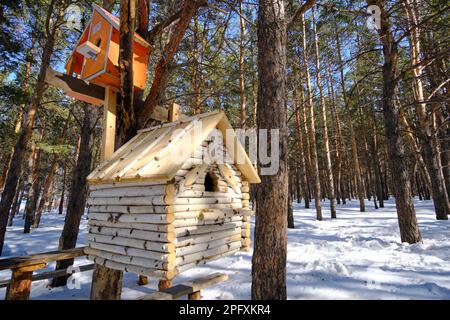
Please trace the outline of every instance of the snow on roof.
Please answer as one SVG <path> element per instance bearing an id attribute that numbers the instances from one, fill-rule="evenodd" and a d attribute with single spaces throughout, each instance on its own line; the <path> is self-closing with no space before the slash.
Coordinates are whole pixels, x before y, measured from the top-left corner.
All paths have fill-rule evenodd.
<path id="1" fill-rule="evenodd" d="M 94 184 L 110 183 L 121 181 L 138 181 L 142 180 L 161 181 L 170 181 L 186 161 L 193 155 L 195 151 L 208 137 L 213 130 L 217 128 L 224 138 L 224 144 L 229 154 L 234 161 L 237 168 L 250 183 L 259 183 L 260 179 L 256 170 L 239 141 L 223 110 L 211 112 L 185 118 L 181 120 L 142 130 L 133 138 L 114 153 L 110 159 L 104 162 L 88 176 L 89 183 Z"/>

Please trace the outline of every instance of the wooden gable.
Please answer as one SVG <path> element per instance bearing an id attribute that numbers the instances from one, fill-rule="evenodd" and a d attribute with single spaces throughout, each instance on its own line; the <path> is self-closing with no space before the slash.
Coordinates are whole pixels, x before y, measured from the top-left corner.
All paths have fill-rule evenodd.
<path id="1" fill-rule="evenodd" d="M 142 130 L 131 140 L 115 152 L 111 158 L 103 163 L 88 176 L 89 183 L 109 183 L 117 181 L 126 181 L 149 180 L 167 181 L 173 178 L 184 162 L 188 160 L 198 147 L 215 128 L 221 131 L 224 139 L 224 143 L 232 159 L 244 159 L 243 163 L 235 163 L 236 167 L 250 183 L 259 183 L 260 179 L 255 168 L 248 157 L 244 149 L 240 143 L 223 111 L 216 111 L 187 118 L 176 122 L 164 124 L 156 127 Z M 196 122 L 201 122 L 201 132 L 197 132 Z M 228 141 L 229 137 L 233 141 Z"/>

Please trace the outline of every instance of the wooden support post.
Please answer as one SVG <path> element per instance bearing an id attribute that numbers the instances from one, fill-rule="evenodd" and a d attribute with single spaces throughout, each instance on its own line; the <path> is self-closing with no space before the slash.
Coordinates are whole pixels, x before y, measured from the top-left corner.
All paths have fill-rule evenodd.
<path id="1" fill-rule="evenodd" d="M 190 294 L 188 294 L 188 300 L 201 300 L 201 291 L 197 291 L 195 292 L 194 292 Z"/>
<path id="2" fill-rule="evenodd" d="M 170 280 L 160 280 L 158 284 L 158 290 L 161 291 L 169 288 L 172 287 L 172 281 Z"/>
<path id="3" fill-rule="evenodd" d="M 119 270 L 115 270 L 96 264 L 93 274 L 93 278 L 92 283 L 90 299 L 93 300 L 120 300 L 121 296 L 122 286 L 123 272 Z"/>
<path id="4" fill-rule="evenodd" d="M 33 271 L 45 268 L 46 264 L 44 263 L 35 265 L 12 269 L 11 281 L 7 289 L 6 300 L 29 300 L 31 288 Z"/>
<path id="5" fill-rule="evenodd" d="M 122 288 L 123 271 L 115 270 L 96 264 L 93 274 L 91 293 L 91 300 L 120 300 Z M 117 97 L 117 91 L 111 87 L 107 87 L 105 91 L 103 122 L 101 153 L 101 161 L 107 160 L 111 157 L 115 150 L 116 119 Z"/>
<path id="6" fill-rule="evenodd" d="M 105 161 L 111 157 L 115 150 L 116 119 L 117 95 L 117 91 L 111 87 L 107 87 L 105 91 L 104 111 L 103 116 L 102 144 L 101 151 L 101 161 Z"/>
<path id="7" fill-rule="evenodd" d="M 168 121 L 171 122 L 178 121 L 180 116 L 179 111 L 179 105 L 175 103 L 171 103 L 173 104 L 169 105 L 168 114 Z"/>

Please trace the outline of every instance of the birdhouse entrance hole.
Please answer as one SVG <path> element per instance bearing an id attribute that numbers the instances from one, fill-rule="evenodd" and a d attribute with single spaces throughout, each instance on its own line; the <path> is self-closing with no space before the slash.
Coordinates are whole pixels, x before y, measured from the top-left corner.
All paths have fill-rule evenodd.
<path id="1" fill-rule="evenodd" d="M 205 191 L 211 192 L 215 192 L 218 191 L 218 177 L 213 174 L 214 173 L 208 172 L 206 175 L 204 183 L 205 189 Z"/>
<path id="2" fill-rule="evenodd" d="M 94 45 L 98 47 L 100 47 L 102 41 L 101 38 L 97 38 L 94 42 Z"/>

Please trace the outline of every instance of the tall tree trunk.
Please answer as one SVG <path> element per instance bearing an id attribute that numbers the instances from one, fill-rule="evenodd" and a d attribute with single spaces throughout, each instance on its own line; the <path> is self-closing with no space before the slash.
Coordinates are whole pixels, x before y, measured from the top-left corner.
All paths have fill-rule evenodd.
<path id="1" fill-rule="evenodd" d="M 194 109 L 194 114 L 201 114 L 200 97 L 200 92 L 198 83 L 199 59 L 198 49 L 199 45 L 199 26 L 198 15 L 194 16 L 193 39 L 193 53 L 192 76 L 192 81 L 191 79 L 193 89 L 194 97 L 194 101 L 193 105 Z"/>
<path id="2" fill-rule="evenodd" d="M 96 111 L 92 105 L 83 104 L 84 114 L 83 125 L 81 129 L 81 138 L 79 155 L 74 169 L 72 175 L 72 181 L 63 230 L 59 242 L 59 250 L 75 248 L 78 236 L 81 218 L 84 213 L 87 195 L 88 187 L 86 179 L 91 169 L 92 153 L 92 149 L 94 142 L 94 126 L 97 116 Z M 51 287 L 55 287 L 65 285 L 67 280 L 68 276 L 65 276 L 52 279 Z M 64 269 L 73 264 L 73 259 L 64 260 L 58 261 L 56 265 L 56 270 Z"/>
<path id="3" fill-rule="evenodd" d="M 5 183 L 5 187 L 0 202 L 0 256 L 3 248 L 8 217 L 18 183 L 18 179 L 21 174 L 26 152 L 26 147 L 31 137 L 35 120 L 37 109 L 41 102 L 45 89 L 45 73 L 50 64 L 51 56 L 53 52 L 57 29 L 55 24 L 47 34 L 42 54 L 40 69 L 32 100 L 24 126 L 21 131 L 15 145 L 13 154 Z M 46 24 L 46 29 L 50 30 L 51 17 L 54 12 L 56 0 L 51 0 L 47 13 Z M 64 12 L 60 12 L 61 17 Z"/>
<path id="4" fill-rule="evenodd" d="M 450 214 L 450 206 L 443 174 L 440 153 L 440 146 L 433 118 L 433 111 L 428 110 L 424 95 L 424 91 L 422 81 L 423 67 L 419 65 L 421 52 L 419 21 L 419 14 L 416 1 L 412 0 L 405 0 L 406 13 L 408 21 L 408 25 L 411 30 L 409 38 L 410 42 L 410 50 L 413 79 L 412 78 L 416 113 L 419 120 L 419 125 L 418 136 L 421 143 L 423 156 L 431 181 L 431 195 L 433 199 L 437 220 L 448 220 L 448 214 Z"/>
<path id="5" fill-rule="evenodd" d="M 18 205 L 20 205 L 19 201 L 21 201 L 21 195 L 23 195 L 23 190 L 24 186 L 23 177 L 20 177 L 18 183 L 16 192 L 11 209 L 10 216 L 9 214 L 8 226 L 12 226 L 13 224 L 13 220 L 15 216 L 17 213 L 17 209 Z"/>
<path id="6" fill-rule="evenodd" d="M 315 8 L 314 6 L 312 11 L 313 17 L 313 29 L 315 45 L 316 65 L 316 75 L 317 85 L 319 89 L 320 103 L 322 120 L 323 124 L 323 140 L 325 155 L 325 160 L 326 176 L 328 179 L 328 193 L 330 204 L 331 218 L 336 218 L 336 198 L 334 184 L 334 178 L 330 151 L 328 131 L 327 118 L 327 113 L 322 83 L 320 72 L 321 72 L 320 59 L 317 31 L 315 16 Z"/>
<path id="7" fill-rule="evenodd" d="M 37 208 L 33 225 L 34 228 L 38 228 L 40 223 L 41 216 L 45 206 L 48 206 L 49 201 L 51 194 L 51 186 L 54 180 L 55 175 L 57 168 L 59 162 L 60 156 L 59 154 L 55 154 L 52 161 L 48 174 L 43 185 L 42 195 Z M 64 126 L 63 131 L 58 141 L 58 144 L 63 144 L 68 130 L 71 114 L 69 113 Z"/>
<path id="8" fill-rule="evenodd" d="M 275 175 L 261 175 L 262 183 L 258 186 L 256 216 L 254 253 L 252 260 L 252 299 L 286 299 L 286 274 L 287 228 L 288 174 L 287 170 L 288 150 L 288 135 L 286 119 L 285 82 L 286 52 L 286 29 L 283 0 L 259 0 L 257 29 L 258 41 L 258 75 L 259 79 L 258 98 L 258 112 L 257 119 L 258 129 L 268 129 L 268 146 L 272 145 L 270 140 L 276 138 L 272 136 L 271 129 L 279 130 L 280 168 Z"/>
<path id="9" fill-rule="evenodd" d="M 351 112 L 347 95 L 347 91 L 345 82 L 344 71 L 344 67 L 342 59 L 340 38 L 338 32 L 336 32 L 337 53 L 341 79 L 342 95 L 346 111 L 348 130 L 349 130 L 350 138 L 351 150 L 354 174 L 356 193 L 358 197 L 360 204 L 360 211 L 363 212 L 365 211 L 364 189 L 361 173 L 360 165 L 358 156 L 357 145 Z"/>
<path id="10" fill-rule="evenodd" d="M 61 195 L 59 205 L 58 214 L 61 215 L 62 215 L 64 207 L 66 184 L 67 166 L 65 163 L 63 166 L 63 177 Z"/>
<path id="11" fill-rule="evenodd" d="M 379 203 L 379 208 L 384 208 L 384 195 L 382 181 L 382 177 L 381 166 L 379 158 L 378 142 L 377 137 L 377 131 L 376 126 L 377 120 L 373 109 L 371 113 L 372 114 L 371 129 L 371 154 L 375 175 L 375 189 Z"/>
<path id="12" fill-rule="evenodd" d="M 337 104 L 335 95 L 333 77 L 332 79 L 330 67 L 328 67 L 327 70 L 329 86 L 331 105 L 331 113 L 333 121 L 334 131 L 333 137 L 336 150 L 336 163 L 337 167 L 336 184 L 336 190 L 338 205 L 339 203 L 339 198 L 342 199 L 342 203 L 346 205 L 345 189 L 345 185 L 342 172 L 344 151 L 343 150 L 343 141 L 342 130 L 338 112 L 337 108 Z"/>
<path id="13" fill-rule="evenodd" d="M 240 35 L 239 58 L 239 81 L 240 103 L 240 114 L 241 128 L 245 130 L 246 126 L 246 109 L 245 88 L 244 71 L 245 55 L 245 22 L 243 14 L 243 1 L 241 0 L 239 2 L 240 24 Z"/>
<path id="14" fill-rule="evenodd" d="M 288 195 L 288 200 L 287 223 L 287 227 L 291 229 L 293 229 L 295 228 L 293 212 L 293 203 L 292 205 L 293 200 L 292 196 L 293 192 L 292 193 L 293 181 L 293 176 L 291 176 L 290 180 L 289 178 Z"/>
<path id="15" fill-rule="evenodd" d="M 134 83 L 133 76 L 133 53 L 134 33 L 136 22 L 136 5 L 135 0 L 120 0 L 120 33 L 119 60 L 120 88 L 121 102 L 118 106 L 117 113 L 117 120 L 118 118 L 117 128 L 120 144 L 123 144 L 133 137 L 136 132 L 136 121 L 135 112 L 133 104 Z"/>
<path id="16" fill-rule="evenodd" d="M 309 116 L 310 132 L 309 137 L 310 143 L 311 165 L 311 172 L 314 192 L 316 215 L 317 220 L 322 220 L 321 199 L 321 192 L 320 179 L 317 149 L 316 135 L 314 110 L 312 94 L 311 82 L 309 69 L 308 62 L 308 57 L 306 41 L 306 27 L 305 18 L 303 14 L 302 19 L 302 23 L 303 31 L 302 36 L 303 60 L 303 64 L 305 69 L 305 73 L 307 89 L 307 104 Z"/>
<path id="17" fill-rule="evenodd" d="M 303 196 L 305 204 L 305 208 L 309 209 L 310 205 L 310 200 L 308 190 L 308 181 L 306 164 L 304 150 L 303 140 L 301 127 L 300 113 L 303 111 L 296 107 L 297 105 L 296 89 L 294 89 L 294 96 L 293 101 L 294 99 L 295 115 L 295 129 L 297 144 L 297 154 L 298 160 L 300 164 L 301 177 Z M 299 101 L 302 103 L 303 105 L 303 101 Z"/>
<path id="18" fill-rule="evenodd" d="M 308 192 L 308 199 L 312 199 L 311 186 L 313 183 L 313 176 L 311 172 L 311 153 L 310 142 L 308 138 L 309 134 L 307 119 L 307 111 L 304 94 L 303 87 L 304 86 L 300 85 L 300 90 L 298 90 L 300 94 L 301 110 L 298 114 L 299 114 L 299 120 L 302 127 L 302 131 L 305 134 L 302 134 L 305 158 L 305 162 L 306 176 L 308 184 L 305 192 Z M 309 209 L 309 202 L 308 207 Z"/>
<path id="19" fill-rule="evenodd" d="M 415 210 L 412 199 L 412 195 L 406 161 L 406 156 L 405 149 L 400 128 L 400 109 L 395 99 L 397 90 L 397 81 L 396 77 L 397 71 L 398 51 L 397 44 L 393 37 L 389 21 L 388 14 L 385 9 L 383 0 L 367 0 L 367 5 L 378 5 L 381 11 L 379 35 L 381 43 L 383 48 L 384 62 L 382 69 L 383 81 L 383 97 L 382 104 L 384 113 L 385 127 L 389 156 L 389 162 L 392 179 L 396 182 L 392 184 L 392 190 L 395 198 L 401 238 L 401 242 L 406 242 L 411 244 L 419 242 L 421 238 L 417 221 Z"/>
<path id="20" fill-rule="evenodd" d="M 138 27 L 136 31 L 139 35 L 145 39 L 147 38 L 148 31 L 149 25 L 149 17 L 151 0 L 138 0 L 139 4 L 139 22 Z"/>
<path id="21" fill-rule="evenodd" d="M 30 186 L 27 199 L 25 210 L 25 216 L 24 233 L 30 233 L 31 227 L 33 223 L 35 215 L 38 198 L 39 198 L 40 184 L 41 158 L 42 154 L 40 149 L 34 146 L 35 150 L 29 166 L 30 173 L 29 174 L 29 182 Z M 42 127 L 39 142 L 43 142 L 45 135 L 45 127 Z"/>

